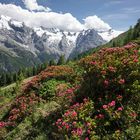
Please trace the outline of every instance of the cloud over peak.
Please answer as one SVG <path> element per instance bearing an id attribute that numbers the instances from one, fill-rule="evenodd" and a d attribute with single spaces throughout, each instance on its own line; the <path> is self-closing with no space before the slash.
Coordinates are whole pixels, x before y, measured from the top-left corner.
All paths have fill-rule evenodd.
<path id="1" fill-rule="evenodd" d="M 32 11 L 36 10 L 37 11 L 44 11 L 48 12 L 52 10 L 51 9 L 47 7 L 41 6 L 43 5 L 38 5 L 37 0 L 22 0 L 25 6 L 28 10 Z"/>
<path id="2" fill-rule="evenodd" d="M 0 15 L 8 16 L 16 20 L 23 22 L 28 26 L 33 27 L 38 27 L 42 26 L 48 28 L 56 28 L 67 31 L 71 31 L 76 32 L 80 31 L 84 29 L 94 29 L 98 31 L 106 31 L 112 28 L 108 25 L 108 24 L 101 20 L 98 16 L 94 15 L 95 16 L 89 16 L 84 19 L 83 18 L 84 22 L 83 24 L 75 17 L 70 13 L 59 13 L 50 11 L 46 9 L 47 8 L 40 5 L 39 6 L 36 0 L 23 0 L 27 9 L 24 9 L 19 6 L 17 6 L 13 4 L 4 4 L 0 3 Z"/>
<path id="3" fill-rule="evenodd" d="M 37 12 L 33 11 L 30 11 L 26 9 L 24 9 L 19 6 L 17 6 L 13 4 L 1 4 L 0 2 L 0 15 L 3 15 L 11 17 L 16 20 L 24 22 L 27 25 L 31 27 L 38 27 L 43 26 L 47 28 L 58 28 L 63 30 L 74 31 L 79 31 L 83 29 L 83 25 L 74 17 L 69 13 L 61 14 L 62 13 L 51 12 L 41 11 Z"/>
<path id="4" fill-rule="evenodd" d="M 110 25 L 106 23 L 97 16 L 95 15 L 93 16 L 89 16 L 84 19 L 83 19 L 85 23 L 86 24 L 84 24 L 86 29 L 94 29 L 98 31 L 105 31 L 111 29 Z"/>

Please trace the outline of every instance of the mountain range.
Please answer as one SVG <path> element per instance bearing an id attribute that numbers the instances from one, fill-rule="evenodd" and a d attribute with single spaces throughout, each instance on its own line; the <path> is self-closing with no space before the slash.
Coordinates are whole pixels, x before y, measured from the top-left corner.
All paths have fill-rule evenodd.
<path id="1" fill-rule="evenodd" d="M 103 44 L 104 44 L 117 36 L 122 33 L 122 32 L 111 29 L 105 31 L 92 29 L 83 30 L 79 32 L 72 32 L 61 30 L 56 28 L 34 27 L 33 28 L 29 27 L 24 23 L 2 15 L 0 18 L 0 71 L 17 71 L 19 68 L 24 67 L 28 67 L 37 64 L 52 60 L 53 59 L 57 61 L 61 55 L 65 55 L 66 60 L 67 59 L 71 59 L 75 57 L 79 54 L 84 52 L 92 48 L 94 48 Z"/>

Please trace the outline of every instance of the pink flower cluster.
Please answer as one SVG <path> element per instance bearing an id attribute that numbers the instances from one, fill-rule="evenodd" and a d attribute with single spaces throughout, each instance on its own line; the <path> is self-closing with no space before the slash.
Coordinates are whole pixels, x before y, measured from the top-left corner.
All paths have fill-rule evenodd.
<path id="1" fill-rule="evenodd" d="M 117 107 L 119 108 L 116 110 L 121 111 L 124 109 L 122 107 Z"/>
<path id="2" fill-rule="evenodd" d="M 95 116 L 95 118 L 100 119 L 104 119 L 105 116 L 103 114 L 99 114 Z"/>
<path id="3" fill-rule="evenodd" d="M 91 65 L 96 65 L 98 63 L 95 61 L 90 62 Z"/>
<path id="4" fill-rule="evenodd" d="M 65 117 L 69 117 L 73 118 L 77 117 L 77 112 L 76 111 L 72 111 L 68 110 L 69 111 L 66 111 L 64 115 Z"/>
<path id="5" fill-rule="evenodd" d="M 105 75 L 107 72 L 104 70 L 102 70 L 101 73 L 103 75 Z"/>
<path id="6" fill-rule="evenodd" d="M 116 68 L 111 66 L 109 66 L 108 69 L 110 72 L 116 72 Z"/>
<path id="7" fill-rule="evenodd" d="M 133 112 L 129 114 L 130 116 L 135 118 L 136 116 L 137 118 L 138 114 L 134 112 Z"/>
<path id="8" fill-rule="evenodd" d="M 111 107 L 115 106 L 116 102 L 114 101 L 111 102 L 107 105 Z"/>
<path id="9" fill-rule="evenodd" d="M 81 137 L 83 133 L 83 129 L 82 128 L 78 128 L 74 130 L 73 129 L 71 133 L 74 135 L 76 135 L 80 137 L 80 135 Z"/>
<path id="10" fill-rule="evenodd" d="M 108 103 L 108 105 L 104 105 L 101 107 L 105 110 L 109 109 L 110 107 L 114 107 L 116 105 L 116 101 L 110 101 L 112 102 Z M 122 111 L 123 109 L 123 107 L 118 107 L 117 111 Z"/>
<path id="11" fill-rule="evenodd" d="M 125 49 L 130 49 L 135 47 L 136 46 L 138 45 L 136 44 L 131 42 L 124 46 Z"/>
<path id="12" fill-rule="evenodd" d="M 123 97 L 120 95 L 118 95 L 117 98 L 118 100 L 122 100 Z"/>
<path id="13" fill-rule="evenodd" d="M 109 103 L 107 104 L 109 105 L 103 105 L 102 108 L 104 109 L 108 109 L 110 107 L 114 107 L 116 105 L 116 101 L 112 100 L 114 101 L 112 101 Z"/>
<path id="14" fill-rule="evenodd" d="M 121 79 L 117 82 L 122 85 L 123 84 L 125 83 L 125 80 L 123 79 Z"/>
<path id="15" fill-rule="evenodd" d="M 16 125 L 12 122 L 0 122 L 0 128 L 6 127 L 8 126 L 12 126 Z"/>
<path id="16" fill-rule="evenodd" d="M 107 87 L 109 86 L 109 81 L 108 80 L 104 80 L 104 86 Z"/>
<path id="17" fill-rule="evenodd" d="M 64 96 L 73 94 L 73 93 L 75 90 L 75 88 L 70 88 L 68 89 L 64 92 L 56 94 L 61 97 Z"/>
<path id="18" fill-rule="evenodd" d="M 66 97 L 64 98 L 68 99 L 69 102 L 71 102 L 74 96 L 75 91 L 80 87 L 78 86 L 73 87 L 68 89 L 64 92 L 58 93 L 57 96 L 62 97 Z"/>
<path id="19" fill-rule="evenodd" d="M 24 115 L 26 115 L 30 113 L 31 113 L 32 108 L 40 99 L 39 97 L 34 94 L 36 93 L 32 93 L 28 96 L 24 95 L 20 97 L 17 97 L 13 108 L 11 110 L 9 114 L 10 116 L 8 118 L 9 121 L 15 121 L 19 119 L 22 119 Z"/>
<path id="20" fill-rule="evenodd" d="M 85 132 L 87 136 L 88 135 L 89 135 L 91 131 L 92 125 L 90 122 L 86 121 L 83 117 L 79 116 L 79 112 L 80 113 L 85 110 L 86 110 L 87 106 L 88 108 L 90 104 L 90 101 L 89 100 L 85 98 L 83 103 L 77 103 L 73 105 L 64 113 L 63 117 L 57 120 L 55 124 L 58 128 L 59 131 L 65 131 L 63 132 L 67 131 L 67 135 L 68 133 L 75 137 L 80 138 L 81 138 L 83 134 L 84 135 Z M 86 116 L 89 117 L 89 115 Z M 81 123 L 80 127 L 79 125 Z M 84 113 L 86 113 L 85 111 Z M 80 121 L 80 123 L 78 122 Z"/>
<path id="21" fill-rule="evenodd" d="M 62 128 L 68 130 L 69 130 L 70 126 L 70 124 L 66 122 L 61 119 L 58 119 L 56 123 L 55 123 L 60 131 Z"/>

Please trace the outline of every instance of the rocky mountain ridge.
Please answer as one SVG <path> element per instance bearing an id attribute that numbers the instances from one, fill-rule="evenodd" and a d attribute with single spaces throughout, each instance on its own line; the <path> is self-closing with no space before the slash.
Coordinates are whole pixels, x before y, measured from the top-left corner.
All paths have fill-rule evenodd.
<path id="1" fill-rule="evenodd" d="M 95 31 L 94 29 L 83 30 L 79 32 L 69 32 L 54 28 L 50 28 L 50 29 L 42 27 L 31 28 L 27 26 L 22 22 L 17 21 L 9 17 L 3 16 L 1 16 L 0 21 L 0 53 L 5 52 L 7 53 L 2 54 L 7 56 L 4 56 L 9 58 L 9 61 L 5 62 L 4 58 L 0 65 L 0 69 L 3 70 L 1 69 L 8 71 L 9 67 L 7 69 L 7 65 L 11 65 L 11 68 L 13 64 L 10 60 L 15 59 L 13 60 L 17 63 L 20 59 L 23 64 L 23 66 L 27 66 L 26 62 L 29 65 L 34 65 L 34 64 L 43 62 L 51 60 L 51 59 L 58 60 L 61 55 L 65 55 L 65 59 L 72 58 L 85 51 L 103 44 L 110 40 L 104 39 L 108 35 L 112 36 L 113 30 L 106 31 L 102 32 Z M 10 67 L 10 70 L 14 70 L 13 68 L 11 69 Z M 3 56 L 1 55 L 0 55 L 1 58 Z M 24 59 L 24 64 L 23 62 Z"/>

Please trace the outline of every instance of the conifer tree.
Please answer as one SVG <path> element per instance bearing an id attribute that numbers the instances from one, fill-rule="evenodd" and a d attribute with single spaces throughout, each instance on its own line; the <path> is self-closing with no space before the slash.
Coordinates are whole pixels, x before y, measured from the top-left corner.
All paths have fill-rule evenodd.
<path id="1" fill-rule="evenodd" d="M 18 78 L 16 71 L 14 74 L 13 72 L 13 81 L 16 82 Z"/>
<path id="2" fill-rule="evenodd" d="M 61 65 L 65 64 L 65 56 L 63 55 L 61 55 L 58 61 L 57 65 Z"/>
<path id="3" fill-rule="evenodd" d="M 56 65 L 56 62 L 52 59 L 51 61 L 50 59 L 49 66 Z"/>
<path id="4" fill-rule="evenodd" d="M 35 65 L 33 68 L 33 76 L 37 74 L 37 69 Z"/>
<path id="5" fill-rule="evenodd" d="M 7 82 L 6 78 L 6 74 L 4 72 L 1 76 L 1 86 L 7 85 L 6 84 Z"/>

